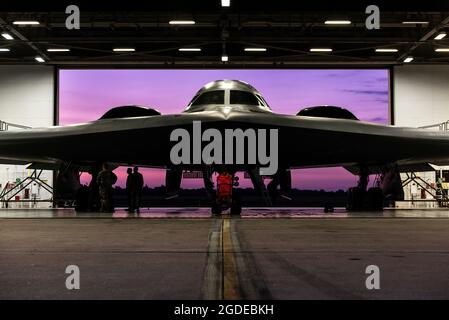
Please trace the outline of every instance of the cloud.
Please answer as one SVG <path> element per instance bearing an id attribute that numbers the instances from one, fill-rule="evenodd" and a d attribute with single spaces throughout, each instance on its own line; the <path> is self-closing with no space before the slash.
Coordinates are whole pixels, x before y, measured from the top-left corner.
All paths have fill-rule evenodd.
<path id="1" fill-rule="evenodd" d="M 360 74 L 363 74 L 359 71 L 367 71 L 365 70 L 335 70 L 337 71 L 332 71 L 328 74 L 323 76 L 326 76 L 332 78 L 347 78 L 354 77 Z"/>
<path id="2" fill-rule="evenodd" d="M 345 89 L 344 92 L 348 92 L 350 93 L 367 95 L 384 96 L 388 96 L 389 92 L 388 90 L 368 90 L 350 89 Z"/>
<path id="3" fill-rule="evenodd" d="M 375 117 L 370 119 L 369 118 L 369 122 L 374 122 L 387 123 L 387 119 L 384 117 Z"/>
<path id="4" fill-rule="evenodd" d="M 379 98 L 375 100 L 378 102 L 383 103 L 389 103 L 389 99 L 387 98 Z"/>

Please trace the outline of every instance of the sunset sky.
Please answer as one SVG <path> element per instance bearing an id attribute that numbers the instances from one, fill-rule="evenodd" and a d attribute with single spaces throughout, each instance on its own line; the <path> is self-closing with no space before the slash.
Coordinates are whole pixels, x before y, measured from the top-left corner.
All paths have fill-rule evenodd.
<path id="1" fill-rule="evenodd" d="M 64 125 L 96 120 L 108 110 L 119 105 L 142 105 L 158 109 L 163 114 L 171 114 L 181 112 L 199 89 L 208 82 L 222 79 L 243 80 L 254 86 L 264 97 L 275 113 L 294 114 L 305 107 L 319 105 L 334 105 L 347 108 L 361 120 L 386 124 L 388 123 L 389 96 L 388 89 L 388 70 L 61 70 L 59 84 L 59 106 L 60 124 Z M 296 170 L 293 174 L 293 187 L 304 189 L 321 189 L 330 190 L 345 189 L 354 185 L 357 179 L 342 168 Z M 150 186 L 158 186 L 164 184 L 164 170 L 143 170 L 146 184 Z M 202 187 L 202 181 L 184 179 L 182 187 Z M 124 185 L 126 168 L 115 170 L 119 177 L 118 185 Z M 246 179 L 241 179 L 241 187 L 251 186 Z"/>

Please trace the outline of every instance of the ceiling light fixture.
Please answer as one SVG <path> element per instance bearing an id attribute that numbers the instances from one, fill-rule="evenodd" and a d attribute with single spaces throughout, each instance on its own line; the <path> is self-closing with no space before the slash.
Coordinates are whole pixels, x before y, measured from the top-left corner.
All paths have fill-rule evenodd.
<path id="1" fill-rule="evenodd" d="M 385 53 L 391 53 L 398 52 L 398 49 L 390 48 L 379 48 L 374 50 L 376 51 L 374 52 Z"/>
<path id="2" fill-rule="evenodd" d="M 178 50 L 182 52 L 199 52 L 203 50 L 200 48 L 179 48 Z"/>
<path id="3" fill-rule="evenodd" d="M 334 51 L 330 48 L 312 48 L 311 47 L 310 52 L 331 52 Z"/>
<path id="4" fill-rule="evenodd" d="M 244 51 L 249 52 L 265 52 L 268 50 L 265 48 L 245 48 Z"/>
<path id="5" fill-rule="evenodd" d="M 113 51 L 116 52 L 133 52 L 136 50 L 133 48 L 114 48 Z"/>
<path id="6" fill-rule="evenodd" d="M 40 63 L 44 63 L 45 61 L 42 57 L 38 56 L 34 58 L 36 59 L 35 60 Z"/>
<path id="7" fill-rule="evenodd" d="M 449 52 L 449 48 L 438 48 L 434 50 L 436 51 L 434 52 Z"/>
<path id="8" fill-rule="evenodd" d="M 221 6 L 224 7 L 230 7 L 230 0 L 221 0 Z"/>
<path id="9" fill-rule="evenodd" d="M 46 50 L 48 51 L 46 52 L 69 52 L 70 50 L 71 49 L 63 48 L 50 48 Z"/>
<path id="10" fill-rule="evenodd" d="M 41 24 L 37 21 L 14 21 L 13 24 L 16 25 L 38 25 Z"/>
<path id="11" fill-rule="evenodd" d="M 352 22 L 348 20 L 328 20 L 324 22 L 326 23 L 324 24 L 329 25 L 350 25 Z"/>
<path id="12" fill-rule="evenodd" d="M 229 57 L 227 55 L 223 55 L 221 58 L 221 61 L 224 62 L 228 62 L 229 61 Z"/>
<path id="13" fill-rule="evenodd" d="M 10 50 L 11 49 L 5 48 L 0 48 L 0 52 L 9 52 Z"/>
<path id="14" fill-rule="evenodd" d="M 405 63 L 409 63 L 414 60 L 414 58 L 410 56 L 406 58 L 403 62 Z"/>
<path id="15" fill-rule="evenodd" d="M 170 23 L 168 24 L 173 25 L 194 25 L 195 23 L 195 21 L 191 20 L 173 20 L 168 22 Z"/>
<path id="16" fill-rule="evenodd" d="M 433 39 L 438 40 L 440 40 L 446 37 L 447 34 L 445 32 L 441 32 Z"/>
<path id="17" fill-rule="evenodd" d="M 10 33 L 4 32 L 0 34 L 3 35 L 1 36 L 7 40 L 11 40 L 15 39 L 9 34 Z"/>
<path id="18" fill-rule="evenodd" d="M 403 21 L 402 24 L 427 24 L 430 22 L 426 21 Z"/>

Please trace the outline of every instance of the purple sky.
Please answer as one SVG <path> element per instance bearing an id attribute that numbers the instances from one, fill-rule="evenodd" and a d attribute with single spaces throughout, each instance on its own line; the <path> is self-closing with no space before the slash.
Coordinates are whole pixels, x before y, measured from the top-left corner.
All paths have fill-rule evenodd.
<path id="1" fill-rule="evenodd" d="M 324 104 L 341 106 L 347 108 L 361 120 L 387 124 L 389 104 L 388 97 L 388 70 L 60 70 L 59 103 L 60 124 L 64 125 L 89 121 L 97 119 L 112 107 L 123 105 L 142 105 L 156 108 L 163 114 L 177 113 L 182 111 L 197 91 L 208 82 L 221 79 L 233 79 L 246 81 L 255 87 L 265 98 L 274 112 L 286 114 L 295 114 L 304 107 Z M 354 185 L 357 179 L 342 168 L 327 168 L 323 169 L 297 170 L 293 173 L 293 186 L 302 189 L 321 189 L 330 190 L 345 189 Z M 164 184 L 164 172 L 160 170 L 144 170 L 146 184 L 153 186 Z M 201 181 L 184 179 L 182 187 L 199 187 Z M 119 185 L 123 185 L 124 170 L 119 169 Z M 242 180 L 241 187 L 249 186 L 248 181 Z"/>

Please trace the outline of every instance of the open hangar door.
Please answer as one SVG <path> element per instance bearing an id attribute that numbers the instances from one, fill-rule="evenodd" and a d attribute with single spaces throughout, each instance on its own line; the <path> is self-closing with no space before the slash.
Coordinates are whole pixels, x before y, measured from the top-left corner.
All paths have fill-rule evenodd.
<path id="1" fill-rule="evenodd" d="M 164 115 L 178 113 L 185 109 L 199 88 L 218 79 L 239 79 L 250 84 L 259 91 L 275 113 L 294 115 L 308 107 L 334 104 L 345 107 L 360 120 L 385 125 L 389 124 L 389 70 L 385 68 L 333 69 L 225 69 L 166 69 L 162 70 L 148 69 L 81 69 L 60 68 L 59 73 L 58 99 L 60 125 L 68 125 L 100 119 L 110 108 L 122 105 L 133 104 L 155 108 Z M 357 183 L 357 177 L 341 167 L 292 170 L 292 190 L 291 199 L 281 199 L 277 206 L 304 206 L 321 207 L 330 202 L 342 208 L 346 201 L 345 191 Z M 203 176 L 196 174 L 184 175 L 181 187 L 191 195 L 164 203 L 160 191 L 161 186 L 165 184 L 165 172 L 161 169 L 141 169 L 144 175 L 146 200 L 153 205 L 208 205 L 203 195 Z M 252 180 L 242 172 L 238 174 L 239 178 L 239 188 L 244 195 L 246 206 L 266 206 L 264 199 L 252 193 Z M 124 191 L 127 175 L 125 166 L 115 170 L 118 176 L 117 185 Z M 81 178 L 81 184 L 89 184 L 91 176 L 84 173 Z M 373 92 L 366 92 L 365 86 L 370 86 Z M 167 96 L 167 92 L 177 92 L 177 94 Z M 375 182 L 372 176 L 371 183 Z"/>

